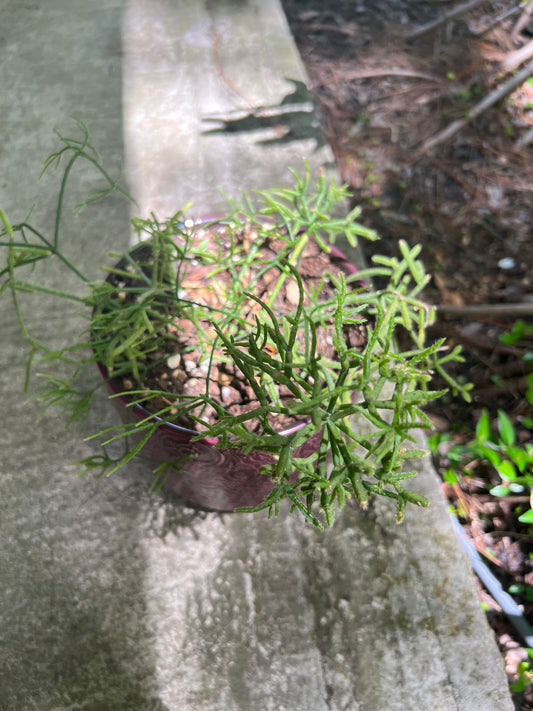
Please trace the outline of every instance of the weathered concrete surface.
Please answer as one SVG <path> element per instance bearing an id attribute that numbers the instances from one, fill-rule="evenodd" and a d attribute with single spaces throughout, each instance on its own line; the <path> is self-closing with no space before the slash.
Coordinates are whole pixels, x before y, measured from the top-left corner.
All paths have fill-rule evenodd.
<path id="1" fill-rule="evenodd" d="M 149 498 L 144 475 L 137 464 L 106 481 L 77 477 L 71 463 L 92 451 L 82 438 L 114 418 L 102 397 L 81 431 L 65 431 L 63 416 L 50 413 L 36 425 L 33 405 L 25 405 L 21 396 L 24 348 L 10 308 L 1 311 L 0 376 L 2 391 L 0 606 L 0 710 L 5 711 L 252 711 L 400 711 L 415 709 L 446 711 L 506 711 L 512 709 L 499 655 L 478 604 L 470 574 L 448 520 L 434 473 L 425 462 L 417 487 L 433 501 L 430 511 L 409 511 L 405 525 L 396 527 L 386 502 L 378 502 L 366 516 L 349 508 L 332 529 L 321 535 L 284 511 L 278 519 L 197 513 L 169 497 Z M 327 147 L 316 149 L 313 121 L 304 105 L 294 111 L 282 100 L 304 75 L 277 1 L 267 0 L 198 3 L 194 0 L 68 1 L 21 3 L 11 0 L 0 7 L 1 143 L 0 205 L 17 221 L 39 193 L 48 226 L 53 216 L 51 180 L 35 186 L 41 160 L 54 145 L 51 130 L 73 112 L 88 124 L 96 144 L 110 163 L 125 153 L 131 185 L 144 213 L 154 209 L 165 216 L 192 199 L 196 215 L 219 210 L 223 203 L 215 185 L 235 195 L 241 185 L 266 188 L 287 179 L 286 166 L 300 167 L 304 156 L 316 166 L 330 160 Z M 117 199 L 65 221 L 69 255 L 83 258 L 87 272 L 96 277 L 103 253 L 127 246 L 129 206 Z M 81 317 L 40 299 L 24 305 L 35 334 L 61 343 L 86 324 Z M 92 176 L 77 178 L 72 204 L 97 184 Z M 279 142 L 287 120 L 301 140 Z M 49 269 L 48 284 L 65 285 L 65 273 Z M 231 133 L 202 133 L 220 127 Z"/>
<path id="2" fill-rule="evenodd" d="M 332 159 L 329 147 L 320 145 L 323 139 L 305 84 L 303 70 L 278 3 L 267 0 L 263 2 L 173 2 L 159 0 L 149 3 L 133 0 L 125 7 L 123 25 L 125 60 L 124 67 L 124 123 L 128 174 L 142 210 L 169 215 L 192 200 L 194 215 L 211 214 L 227 204 L 219 189 L 236 198 L 242 189 L 264 188 L 282 184 L 290 178 L 287 166 L 302 170 L 304 158 L 316 166 Z"/>

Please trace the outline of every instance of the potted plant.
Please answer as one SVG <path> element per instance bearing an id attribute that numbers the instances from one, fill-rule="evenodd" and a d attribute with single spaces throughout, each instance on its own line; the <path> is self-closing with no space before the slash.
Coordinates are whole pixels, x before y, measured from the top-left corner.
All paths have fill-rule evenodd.
<path id="1" fill-rule="evenodd" d="M 77 122 L 82 138 L 58 135 L 61 146 L 45 161 L 45 171 L 64 163 L 59 185 L 57 213 L 53 236 L 47 236 L 27 221 L 13 225 L 2 210 L 0 292 L 11 296 L 22 332 L 30 345 L 29 366 L 38 364 L 45 386 L 37 396 L 45 406 L 60 403 L 70 409 L 70 422 L 85 417 L 97 391 L 105 382 L 124 422 L 93 436 L 100 444 L 99 453 L 80 461 L 81 469 L 108 476 L 138 455 L 146 459 L 155 473 L 154 488 L 166 485 L 194 504 L 224 510 L 276 512 L 283 498 L 315 526 L 331 525 L 336 510 L 351 498 L 365 508 L 370 495 L 383 495 L 395 500 L 398 520 L 402 520 L 407 502 L 426 507 L 428 501 L 403 485 L 413 474 L 405 463 L 425 452 L 409 446 L 414 428 L 432 426 L 421 408 L 444 392 L 428 389 L 433 371 L 438 371 L 458 390 L 442 366 L 460 357 L 457 350 L 446 352 L 442 340 L 425 347 L 425 330 L 434 313 L 419 297 L 428 280 L 418 256 L 420 249 L 400 243 L 401 259 L 374 256 L 374 266 L 359 273 L 333 244 L 340 235 L 355 247 L 358 237 L 377 239 L 377 234 L 357 222 L 358 209 L 338 218 L 334 213 L 349 196 L 345 188 L 323 176 L 314 184 L 306 171 L 301 177 L 294 173 L 295 187 L 261 192 L 239 204 L 231 202 L 227 216 L 190 220 L 182 211 L 165 220 L 156 216 L 132 221 L 140 243 L 128 253 L 110 255 L 115 264 L 103 267 L 108 277 L 95 283 L 66 258 L 61 246 L 61 217 L 71 170 L 79 162 L 99 172 L 106 187 L 84 205 L 117 190 L 126 193 L 105 169 L 82 122 Z M 21 292 L 46 293 L 86 306 L 90 323 L 77 342 L 55 351 L 29 334 L 18 298 Z M 59 261 L 82 281 L 86 292 L 82 296 L 47 287 L 36 275 L 35 266 L 50 259 Z M 103 376 L 93 386 L 81 388 L 79 375 L 96 364 Z M 412 342 L 406 351 L 395 346 L 396 329 L 403 328 Z M 353 418 L 364 418 L 372 427 L 358 433 Z M 62 376 L 51 373 L 49 363 L 61 364 Z"/>

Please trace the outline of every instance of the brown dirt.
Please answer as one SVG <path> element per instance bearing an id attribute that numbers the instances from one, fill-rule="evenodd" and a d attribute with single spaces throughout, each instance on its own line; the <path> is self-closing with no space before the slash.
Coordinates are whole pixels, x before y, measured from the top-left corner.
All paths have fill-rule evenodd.
<path id="1" fill-rule="evenodd" d="M 412 42 L 405 39 L 407 33 L 462 3 L 458 2 L 421 2 L 409 0 L 356 0 L 344 3 L 333 0 L 284 0 L 285 11 L 305 64 L 327 137 L 334 151 L 341 178 L 351 187 L 355 202 L 363 206 L 363 221 L 383 235 L 375 250 L 396 255 L 399 238 L 423 245 L 426 265 L 434 278 L 426 297 L 439 306 L 460 308 L 453 316 L 443 310 L 431 335 L 464 346 L 465 364 L 454 368 L 455 376 L 474 383 L 473 402 L 469 405 L 450 396 L 429 412 L 437 430 L 452 437 L 448 446 L 472 440 L 482 407 L 493 415 L 502 407 L 513 420 L 521 442 L 531 441 L 531 432 L 521 425 L 521 417 L 533 415 L 525 396 L 530 365 L 522 357 L 533 350 L 531 334 L 509 348 L 498 340 L 519 317 L 531 323 L 531 314 L 470 313 L 474 304 L 502 305 L 529 304 L 533 301 L 533 243 L 531 227 L 533 180 L 532 146 L 517 147 L 517 142 L 533 124 L 533 84 L 525 83 L 428 155 L 417 154 L 423 142 L 466 113 L 501 81 L 501 62 L 520 45 L 533 38 L 533 25 L 529 23 L 516 43 L 510 35 L 519 13 L 489 25 L 518 4 L 510 0 L 486 3 Z M 512 583 L 523 583 L 524 594 L 516 598 L 533 624 L 533 572 L 531 531 L 516 519 L 521 509 L 514 500 L 498 499 L 488 493 L 494 482 L 494 469 L 477 462 L 456 486 L 442 485 L 451 504 L 463 513 L 462 521 L 469 536 L 491 562 L 505 589 Z M 511 682 L 516 680 L 517 663 L 529 659 L 522 641 L 480 585 L 480 598 L 487 607 Z M 517 709 L 533 709 L 531 688 L 514 696 Z M 443 471 L 448 464 L 444 450 L 436 463 Z M 369 258 L 373 246 L 363 245 Z"/>

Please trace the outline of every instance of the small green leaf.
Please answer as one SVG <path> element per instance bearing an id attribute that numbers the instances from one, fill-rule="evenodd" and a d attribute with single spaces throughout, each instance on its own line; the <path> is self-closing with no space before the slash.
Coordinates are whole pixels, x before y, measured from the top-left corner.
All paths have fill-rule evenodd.
<path id="1" fill-rule="evenodd" d="M 511 462 L 507 460 L 502 460 L 496 467 L 500 475 L 505 479 L 511 481 L 516 478 L 516 471 L 514 466 Z"/>
<path id="2" fill-rule="evenodd" d="M 509 487 L 504 485 L 499 485 L 494 487 L 490 490 L 490 494 L 497 497 L 504 497 L 509 495 L 510 491 Z"/>
<path id="3" fill-rule="evenodd" d="M 458 482 L 458 478 L 457 474 L 454 469 L 450 468 L 449 468 L 444 472 L 443 476 L 445 481 L 449 484 L 453 484 Z"/>
<path id="4" fill-rule="evenodd" d="M 523 593 L 525 588 L 524 584 L 520 583 L 516 583 L 509 586 L 508 590 L 507 590 L 509 594 L 514 595 L 518 595 Z"/>
<path id="5" fill-rule="evenodd" d="M 498 425 L 500 433 L 502 439 L 506 445 L 513 445 L 515 441 L 516 437 L 515 430 L 513 425 L 509 417 L 504 411 L 499 409 L 498 412 Z"/>
<path id="6" fill-rule="evenodd" d="M 476 438 L 479 443 L 483 443 L 487 441 L 490 437 L 491 432 L 490 429 L 490 421 L 489 416 L 487 410 L 484 409 L 480 417 L 476 427 Z"/>
<path id="7" fill-rule="evenodd" d="M 447 455 L 449 460 L 451 464 L 459 464 L 466 453 L 466 448 L 460 445 L 454 445 L 448 450 Z"/>
<path id="8" fill-rule="evenodd" d="M 450 437 L 449 433 L 443 434 L 439 432 L 435 432 L 427 438 L 428 445 L 430 450 L 433 454 L 439 454 L 439 445 L 444 442 L 449 441 Z"/>
<path id="9" fill-rule="evenodd" d="M 514 346 L 516 342 L 523 338 L 525 330 L 525 323 L 521 320 L 517 320 L 513 325 L 510 331 L 506 333 L 501 335 L 499 339 L 503 344 L 510 346 Z"/>
<path id="10" fill-rule="evenodd" d="M 533 523 L 533 509 L 529 509 L 529 510 L 520 516 L 519 516 L 518 520 L 523 523 L 529 523 L 527 524 Z"/>
<path id="11" fill-rule="evenodd" d="M 526 451 L 518 447 L 509 447 L 506 451 L 507 456 L 513 461 L 515 465 L 518 469 L 520 473 L 524 473 L 527 466 L 530 462 Z"/>
<path id="12" fill-rule="evenodd" d="M 479 448 L 479 455 L 486 459 L 497 469 L 502 461 L 500 456 L 496 450 L 491 448 L 487 446 L 483 446 Z"/>

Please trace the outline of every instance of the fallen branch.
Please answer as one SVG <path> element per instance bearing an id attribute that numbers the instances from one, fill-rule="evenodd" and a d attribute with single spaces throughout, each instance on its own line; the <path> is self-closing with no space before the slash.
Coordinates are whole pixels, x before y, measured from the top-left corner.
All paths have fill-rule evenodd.
<path id="1" fill-rule="evenodd" d="M 533 2 L 528 2 L 524 9 L 520 17 L 513 28 L 511 34 L 511 39 L 516 42 L 522 30 L 526 27 L 533 16 Z"/>
<path id="2" fill-rule="evenodd" d="M 413 78 L 417 78 L 434 82 L 441 83 L 442 80 L 438 76 L 423 72 L 408 69 L 392 68 L 393 69 L 372 70 L 368 70 L 348 72 L 344 72 L 342 76 L 343 79 L 348 81 L 356 79 L 372 78 L 389 76 L 393 76 Z"/>
<path id="3" fill-rule="evenodd" d="M 533 62 L 530 62 L 515 75 L 506 81 L 487 95 L 482 101 L 477 104 L 469 111 L 468 115 L 451 123 L 444 129 L 430 138 L 423 142 L 419 149 L 415 151 L 414 159 L 417 159 L 437 146 L 449 140 L 465 127 L 474 119 L 507 95 L 533 75 Z"/>
<path id="4" fill-rule="evenodd" d="M 466 306 L 462 306 L 440 305 L 436 307 L 438 314 L 454 316 L 497 316 L 508 315 L 513 316 L 533 314 L 533 302 L 528 303 L 489 304 L 481 304 Z"/>
<path id="5" fill-rule="evenodd" d="M 486 34 L 504 20 L 510 17 L 518 12 L 522 9 L 520 5 L 516 7 L 512 8 L 505 11 L 494 19 L 490 21 L 490 23 L 483 28 L 477 31 L 471 28 L 470 29 L 471 33 L 476 37 L 481 37 Z"/>
<path id="6" fill-rule="evenodd" d="M 352 27 L 345 27 L 336 25 L 326 24 L 310 24 L 306 29 L 307 32 L 331 32 L 345 35 L 351 37 L 355 37 L 357 34 L 357 30 Z"/>
<path id="7" fill-rule="evenodd" d="M 469 0 L 469 2 L 454 8 L 433 21 L 421 26 L 405 36 L 405 39 L 409 41 L 416 39 L 436 29 L 446 23 L 450 20 L 463 14 L 476 7 L 487 0 Z"/>
<path id="8" fill-rule="evenodd" d="M 500 64 L 500 69 L 506 73 L 508 73 L 516 69 L 525 61 L 529 59 L 533 56 L 533 40 L 532 40 L 519 49 L 509 54 L 505 60 Z"/>

